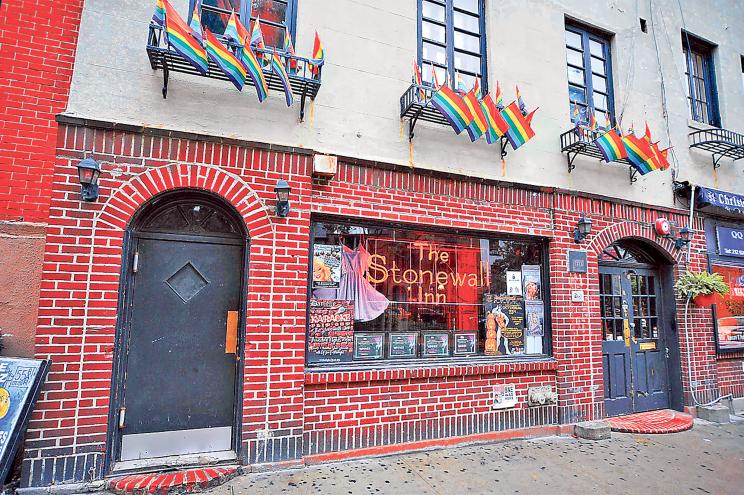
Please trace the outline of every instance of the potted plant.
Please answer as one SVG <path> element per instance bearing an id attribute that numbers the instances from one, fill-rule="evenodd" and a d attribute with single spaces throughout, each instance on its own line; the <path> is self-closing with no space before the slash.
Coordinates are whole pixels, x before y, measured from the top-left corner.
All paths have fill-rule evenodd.
<path id="1" fill-rule="evenodd" d="M 725 295 L 729 293 L 730 289 L 720 274 L 704 272 L 696 273 L 688 271 L 680 277 L 676 284 L 676 288 L 685 298 L 691 298 L 696 305 L 708 307 L 714 304 L 718 295 Z"/>

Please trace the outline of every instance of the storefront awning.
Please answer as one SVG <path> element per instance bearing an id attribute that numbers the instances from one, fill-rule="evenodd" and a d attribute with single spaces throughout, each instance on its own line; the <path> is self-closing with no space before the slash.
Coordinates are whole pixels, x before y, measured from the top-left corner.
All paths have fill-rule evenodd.
<path id="1" fill-rule="evenodd" d="M 728 192 L 706 187 L 698 186 L 696 189 L 696 198 L 695 196 L 696 209 L 706 213 L 726 216 L 744 220 L 744 195 Z"/>

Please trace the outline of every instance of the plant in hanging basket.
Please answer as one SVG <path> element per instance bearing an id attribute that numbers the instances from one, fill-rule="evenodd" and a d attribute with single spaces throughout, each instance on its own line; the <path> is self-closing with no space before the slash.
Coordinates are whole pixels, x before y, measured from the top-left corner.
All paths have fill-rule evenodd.
<path id="1" fill-rule="evenodd" d="M 675 286 L 679 293 L 686 298 L 691 298 L 696 305 L 701 306 L 709 306 L 715 303 L 718 296 L 728 294 L 730 290 L 728 286 L 721 275 L 716 273 L 701 272 L 696 273 L 688 271 L 680 277 Z"/>

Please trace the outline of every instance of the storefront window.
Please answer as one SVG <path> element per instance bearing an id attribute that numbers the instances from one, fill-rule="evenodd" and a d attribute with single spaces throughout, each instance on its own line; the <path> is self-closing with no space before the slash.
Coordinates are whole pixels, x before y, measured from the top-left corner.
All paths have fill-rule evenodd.
<path id="1" fill-rule="evenodd" d="M 721 274 L 731 289 L 730 293 L 717 303 L 715 312 L 718 348 L 721 352 L 744 350 L 744 266 L 714 264 L 711 272 Z"/>
<path id="2" fill-rule="evenodd" d="M 313 225 L 312 267 L 307 346 L 307 364 L 324 364 L 366 361 L 445 358 L 469 356 L 518 356 L 528 354 L 543 354 L 547 348 L 548 334 L 545 304 L 547 293 L 542 241 L 440 233 L 409 229 L 316 221 Z"/>

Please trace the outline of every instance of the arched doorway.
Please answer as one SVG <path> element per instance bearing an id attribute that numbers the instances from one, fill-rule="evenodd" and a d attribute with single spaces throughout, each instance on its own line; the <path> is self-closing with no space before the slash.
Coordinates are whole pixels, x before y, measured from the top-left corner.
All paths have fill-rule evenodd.
<path id="1" fill-rule="evenodd" d="M 645 241 L 634 239 L 620 239 L 604 249 L 599 256 L 599 279 L 605 412 L 607 416 L 613 416 L 677 406 L 679 391 L 671 385 L 679 381 L 678 361 L 679 356 L 671 286 L 671 258 Z"/>
<path id="2" fill-rule="evenodd" d="M 235 459 L 237 450 L 240 401 L 241 325 L 244 317 L 248 235 L 240 216 L 221 199 L 209 193 L 190 190 L 176 190 L 155 197 L 137 213 L 126 234 L 117 333 L 117 355 L 115 361 L 115 388 L 112 398 L 110 457 L 115 470 L 189 462 L 197 455 L 201 461 Z"/>

